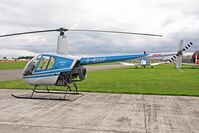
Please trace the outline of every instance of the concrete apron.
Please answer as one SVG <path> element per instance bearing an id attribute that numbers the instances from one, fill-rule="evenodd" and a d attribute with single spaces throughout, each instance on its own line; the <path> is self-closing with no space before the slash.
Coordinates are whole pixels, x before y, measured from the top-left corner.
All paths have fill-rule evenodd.
<path id="1" fill-rule="evenodd" d="M 10 94 L 23 95 L 31 95 L 31 90 L 16 90 L 0 89 L 0 133 L 19 132 L 25 133 L 28 132 L 32 133 L 39 132 L 75 132 L 73 133 L 82 132 L 88 133 L 89 132 L 131 132 L 152 133 L 156 132 L 161 133 L 184 133 L 199 132 L 199 97 L 174 96 L 148 95 L 122 94 L 100 93 L 80 93 L 80 95 L 69 95 L 66 97 L 70 100 L 64 101 L 44 100 L 22 99 L 13 98 Z M 53 97 L 56 95 L 50 94 L 51 95 L 42 94 L 35 94 L 35 96 Z"/>

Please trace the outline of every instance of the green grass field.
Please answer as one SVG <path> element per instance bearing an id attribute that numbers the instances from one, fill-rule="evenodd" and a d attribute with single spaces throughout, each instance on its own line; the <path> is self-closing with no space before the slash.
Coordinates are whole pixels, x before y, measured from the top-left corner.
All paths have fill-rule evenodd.
<path id="1" fill-rule="evenodd" d="M 27 63 L 28 62 L 15 62 L 11 63 L 0 63 L 0 70 L 4 70 L 19 69 L 23 69 Z M 107 63 L 93 64 L 92 64 L 88 66 L 99 65 L 111 65 L 120 64 L 120 62 L 110 62 L 112 63 Z"/>
<path id="2" fill-rule="evenodd" d="M 0 70 L 4 70 L 17 69 L 23 69 L 27 63 L 28 62 L 15 62 L 11 63 L 0 63 Z"/>
<path id="3" fill-rule="evenodd" d="M 86 80 L 82 81 L 83 82 L 78 82 L 79 91 L 94 92 L 99 92 L 120 93 L 124 93 L 147 94 L 153 94 L 176 95 L 180 95 L 199 96 L 199 69 L 197 68 L 194 69 L 190 66 L 183 66 L 182 72 L 176 69 L 174 64 L 165 64 L 163 65 L 155 66 L 153 70 L 149 67 L 145 69 L 141 68 L 135 70 L 134 67 L 128 67 L 116 69 L 104 70 L 94 71 L 88 72 Z M 0 81 L 0 88 L 6 88 L 27 89 L 31 89 L 34 87 L 28 85 L 21 80 L 16 80 L 12 81 Z M 66 88 L 60 87 L 49 87 L 52 89 L 60 90 L 64 90 Z M 44 89 L 44 87 L 40 87 L 40 89 Z"/>

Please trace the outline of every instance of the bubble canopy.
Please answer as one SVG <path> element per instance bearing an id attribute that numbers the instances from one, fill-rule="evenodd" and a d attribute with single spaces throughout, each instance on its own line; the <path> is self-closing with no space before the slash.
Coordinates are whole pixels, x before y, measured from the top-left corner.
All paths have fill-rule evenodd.
<path id="1" fill-rule="evenodd" d="M 74 60 L 69 58 L 60 57 L 55 55 L 45 54 L 41 54 L 36 56 L 30 61 L 29 61 L 24 70 L 23 75 L 24 76 L 28 76 L 34 74 L 32 73 L 43 72 L 53 70 L 61 69 L 66 68 L 72 67 L 71 66 Z"/>

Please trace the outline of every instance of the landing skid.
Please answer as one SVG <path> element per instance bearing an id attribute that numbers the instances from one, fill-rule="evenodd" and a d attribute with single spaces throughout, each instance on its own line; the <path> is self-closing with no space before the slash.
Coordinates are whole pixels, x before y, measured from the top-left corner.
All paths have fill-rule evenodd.
<path id="1" fill-rule="evenodd" d="M 67 84 L 66 86 L 66 90 L 64 91 L 50 91 L 46 85 L 46 87 L 47 91 L 38 91 L 36 90 L 37 86 L 37 84 L 32 91 L 32 93 L 30 97 L 24 96 L 17 96 L 13 94 L 11 94 L 14 98 L 25 99 L 32 99 L 47 100 L 69 100 L 67 99 L 66 99 L 66 95 L 69 94 L 79 94 L 77 90 L 78 88 L 76 84 L 74 82 L 73 85 L 71 85 Z M 34 93 L 47 93 L 60 94 L 64 94 L 64 97 L 63 98 L 59 97 L 61 98 L 52 98 L 38 97 L 33 97 Z M 71 87 L 74 86 L 75 88 L 75 89 L 74 93 L 69 93 L 67 92 L 69 91 L 71 92 Z"/>
<path id="2" fill-rule="evenodd" d="M 61 100 L 66 101 L 64 100 L 68 100 L 70 99 L 56 98 L 51 98 L 37 97 L 33 97 L 21 96 L 17 96 L 13 94 L 10 95 L 14 97 L 14 98 L 23 99 L 30 99 L 43 100 Z"/>
<path id="3" fill-rule="evenodd" d="M 50 92 L 44 91 L 35 91 L 35 93 L 46 93 L 59 94 L 65 94 L 65 91 L 48 91 Z M 75 94 L 73 95 L 78 94 L 80 93 L 76 92 L 78 93 L 74 92 L 69 92 L 66 94 Z"/>

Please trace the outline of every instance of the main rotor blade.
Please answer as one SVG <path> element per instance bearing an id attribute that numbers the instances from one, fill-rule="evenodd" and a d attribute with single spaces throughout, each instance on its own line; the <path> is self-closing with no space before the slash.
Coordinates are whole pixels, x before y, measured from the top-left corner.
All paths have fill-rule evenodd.
<path id="1" fill-rule="evenodd" d="M 83 31 L 88 32 L 86 31 L 91 32 L 102 32 L 115 33 L 128 34 L 140 35 L 153 36 L 163 37 L 163 35 L 153 34 L 144 33 L 140 33 L 126 32 L 114 31 L 100 30 L 91 30 L 77 29 L 66 29 L 69 31 Z"/>
<path id="2" fill-rule="evenodd" d="M 104 32 L 113 33 L 128 34 L 140 35 L 153 36 L 157 36 L 162 37 L 163 35 L 154 34 L 142 33 L 125 32 L 115 31 L 99 30 L 91 30 L 77 29 L 73 29 L 59 28 L 60 29 L 45 30 L 32 31 L 28 32 L 21 32 L 17 33 L 9 34 L 0 35 L 0 37 L 12 36 L 26 34 L 40 33 L 43 32 L 52 32 L 56 31 L 60 32 L 60 35 L 64 35 L 64 32 L 67 31 L 76 31 L 91 32 Z"/>
<path id="3" fill-rule="evenodd" d="M 28 34 L 37 33 L 46 32 L 50 32 L 57 31 L 59 29 L 55 29 L 53 30 L 41 30 L 37 31 L 25 32 L 21 32 L 17 33 L 9 34 L 0 35 L 0 37 L 14 36 L 17 35 Z"/>

